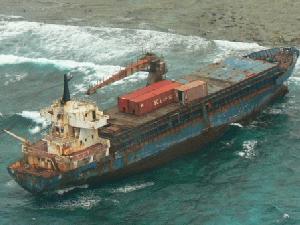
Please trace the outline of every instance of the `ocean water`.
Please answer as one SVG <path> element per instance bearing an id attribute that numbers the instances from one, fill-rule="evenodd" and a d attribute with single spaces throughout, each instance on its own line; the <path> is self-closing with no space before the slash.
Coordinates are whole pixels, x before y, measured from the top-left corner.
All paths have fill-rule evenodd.
<path id="1" fill-rule="evenodd" d="M 20 144 L 5 134 L 0 135 L 0 224 L 61 224 L 65 225 L 74 224 L 222 224 L 230 225 L 271 224 L 300 224 L 300 105 L 300 62 L 296 67 L 292 78 L 288 81 L 290 93 L 267 108 L 254 120 L 246 124 L 232 124 L 231 128 L 223 137 L 194 154 L 185 156 L 156 169 L 97 187 L 81 186 L 58 191 L 52 196 L 35 197 L 25 191 L 14 182 L 5 169 L 9 163 L 21 157 Z M 73 75 L 70 88 L 73 98 L 85 98 L 84 91 L 98 79 L 103 79 L 132 61 L 144 51 L 152 51 L 164 56 L 169 68 L 168 78 L 175 79 L 181 75 L 200 69 L 204 65 L 217 61 L 230 54 L 243 54 L 266 48 L 255 43 L 237 43 L 221 40 L 209 41 L 200 37 L 145 30 L 123 29 L 104 27 L 86 27 L 46 24 L 25 21 L 21 18 L 0 16 L 0 129 L 6 128 L 33 141 L 37 140 L 47 132 L 49 123 L 39 116 L 38 111 L 62 95 L 63 74 L 69 72 Z M 107 108 L 115 104 L 117 96 L 145 84 L 147 73 L 140 72 L 131 77 L 104 88 L 91 98 L 103 108 Z"/>

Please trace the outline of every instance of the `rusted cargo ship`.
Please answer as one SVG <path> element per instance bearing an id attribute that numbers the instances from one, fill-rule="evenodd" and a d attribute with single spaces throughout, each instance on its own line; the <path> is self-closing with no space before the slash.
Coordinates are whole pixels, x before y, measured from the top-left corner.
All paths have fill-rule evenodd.
<path id="1" fill-rule="evenodd" d="M 184 76 L 178 81 L 165 80 L 166 67 L 163 61 L 150 57 L 148 86 L 119 97 L 117 106 L 103 112 L 93 103 L 86 101 L 76 101 L 70 99 L 67 76 L 65 78 L 64 93 L 62 99 L 55 102 L 48 108 L 42 110 L 41 114 L 52 121 L 50 132 L 40 141 L 32 143 L 15 135 L 8 131 L 7 132 L 22 141 L 23 158 L 8 166 L 8 172 L 24 189 L 36 194 L 88 183 L 98 183 L 112 178 L 121 177 L 130 173 L 140 171 L 160 164 L 177 156 L 199 149 L 225 132 L 230 123 L 238 122 L 258 112 L 274 99 L 287 93 L 285 82 L 291 75 L 299 54 L 297 48 L 274 48 L 249 54 L 243 57 L 230 57 L 220 62 L 210 65 L 190 75 Z M 113 82 L 116 78 L 110 78 L 109 84 Z M 127 75 L 123 73 L 118 77 L 122 78 Z M 143 70 L 147 67 L 143 63 Z"/>

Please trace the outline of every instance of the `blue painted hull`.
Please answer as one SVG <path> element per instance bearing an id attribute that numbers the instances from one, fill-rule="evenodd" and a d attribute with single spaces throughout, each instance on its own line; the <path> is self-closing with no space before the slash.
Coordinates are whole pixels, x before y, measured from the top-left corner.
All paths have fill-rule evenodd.
<path id="1" fill-rule="evenodd" d="M 115 157 L 110 156 L 105 158 L 101 161 L 88 164 L 75 170 L 64 173 L 57 173 L 54 175 L 46 178 L 42 176 L 32 175 L 28 173 L 21 173 L 8 168 L 10 175 L 23 187 L 30 192 L 35 193 L 47 192 L 72 186 L 93 182 L 100 183 L 105 180 L 126 175 L 132 172 L 136 172 L 158 165 L 175 157 L 201 148 L 201 146 L 208 143 L 224 133 L 229 124 L 240 121 L 260 111 L 275 98 L 286 93 L 288 89 L 283 85 L 292 73 L 295 63 L 271 85 L 263 88 L 248 96 L 245 96 L 237 101 L 229 104 L 219 110 L 208 113 L 207 118 L 197 118 L 176 128 L 145 143 L 140 147 L 133 151 L 129 149 L 121 154 L 115 154 Z"/>

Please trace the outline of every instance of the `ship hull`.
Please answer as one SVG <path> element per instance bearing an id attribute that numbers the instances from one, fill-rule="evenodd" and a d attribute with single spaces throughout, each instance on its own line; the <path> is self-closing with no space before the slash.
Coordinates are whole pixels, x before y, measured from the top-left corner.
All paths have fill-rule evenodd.
<path id="1" fill-rule="evenodd" d="M 212 126 L 209 128 L 205 128 L 204 121 L 200 120 L 193 121 L 181 128 L 170 132 L 162 138 L 144 145 L 144 147 L 138 150 L 118 158 L 107 158 L 101 162 L 88 164 L 75 170 L 64 173 L 59 173 L 49 177 L 38 176 L 8 168 L 10 175 L 26 190 L 34 194 L 39 194 L 65 188 L 86 184 L 100 184 L 115 179 L 119 179 L 126 176 L 153 168 L 163 164 L 179 156 L 204 149 L 203 148 L 208 144 L 222 136 L 229 127 L 230 123 L 237 122 L 253 117 L 273 100 L 285 95 L 288 91 L 286 86 L 277 84 L 265 90 L 253 97 L 235 106 L 228 107 L 228 110 L 210 115 L 210 119 Z M 242 114 L 240 109 L 244 109 Z"/>
<path id="2" fill-rule="evenodd" d="M 150 132 L 147 137 L 138 129 L 134 130 L 133 135 L 124 134 L 129 138 L 125 139 L 121 139 L 121 143 L 115 145 L 110 154 L 99 161 L 92 162 L 73 170 L 66 172 L 61 172 L 57 170 L 53 170 L 42 173 L 22 167 L 15 166 L 23 163 L 19 160 L 8 167 L 8 171 L 13 178 L 25 189 L 34 194 L 39 194 L 78 185 L 94 183 L 102 183 L 109 180 L 126 176 L 130 174 L 140 172 L 158 166 L 179 156 L 203 149 L 205 145 L 215 140 L 224 134 L 231 124 L 251 118 L 262 110 L 275 99 L 286 94 L 288 90 L 284 84 L 291 75 L 298 57 L 299 57 L 299 51 L 293 48 L 282 49 L 292 54 L 292 61 L 288 68 L 273 68 L 270 73 L 263 74 L 263 79 L 259 80 L 262 77 L 254 78 L 258 82 L 247 83 L 242 86 L 234 86 L 235 90 L 230 92 L 222 92 L 215 98 L 223 103 L 217 107 L 209 107 L 209 99 L 205 99 L 197 105 L 196 111 L 192 111 L 192 106 L 184 108 L 190 110 L 185 114 L 180 115 L 180 111 L 175 113 L 171 119 L 165 117 L 159 118 L 151 124 Z M 253 53 L 247 56 L 256 60 L 263 60 L 272 57 L 278 53 L 281 49 L 272 49 Z M 118 137 L 112 140 L 118 141 Z"/>

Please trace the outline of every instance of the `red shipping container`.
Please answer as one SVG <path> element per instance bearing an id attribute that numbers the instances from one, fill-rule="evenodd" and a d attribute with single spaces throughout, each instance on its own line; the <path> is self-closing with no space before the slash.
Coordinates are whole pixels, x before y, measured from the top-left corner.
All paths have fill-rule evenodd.
<path id="1" fill-rule="evenodd" d="M 181 85 L 181 84 L 176 82 L 172 82 L 172 83 L 163 87 L 156 89 L 151 92 L 144 95 L 138 97 L 132 100 L 129 100 L 129 112 L 136 115 L 143 115 L 149 112 L 151 112 L 157 109 L 167 105 L 176 101 L 174 90 L 174 88 L 175 88 Z"/>
<path id="2" fill-rule="evenodd" d="M 190 102 L 194 100 L 199 99 L 208 95 L 208 92 L 207 83 L 203 81 L 199 80 L 196 80 L 191 82 L 180 86 L 176 88 L 175 87 L 176 97 L 177 101 L 178 101 L 184 104 L 185 103 Z"/>
<path id="3" fill-rule="evenodd" d="M 136 115 L 140 115 L 144 114 L 144 112 L 148 111 L 149 108 L 151 108 L 152 103 L 154 96 L 155 95 L 151 92 L 148 93 L 142 96 L 137 97 L 135 100 L 129 101 L 129 113 L 135 114 Z"/>
<path id="4" fill-rule="evenodd" d="M 148 93 L 152 91 L 168 85 L 172 84 L 173 82 L 169 80 L 162 80 L 164 81 L 157 82 L 145 87 L 144 87 L 132 92 L 119 97 L 118 100 L 118 107 L 120 112 L 132 113 L 130 112 L 129 111 L 129 101 L 138 97 Z"/>

